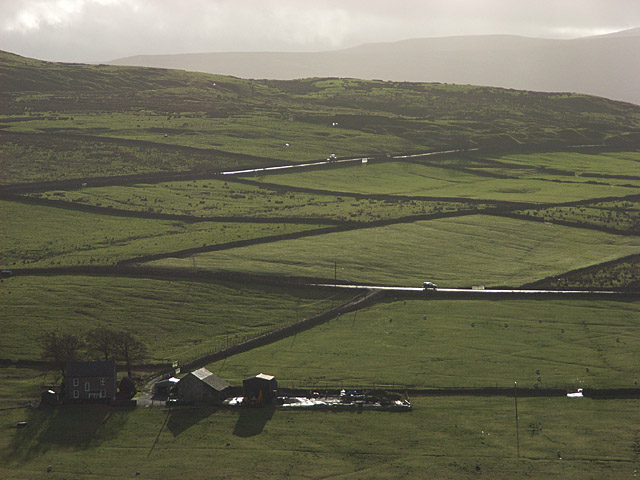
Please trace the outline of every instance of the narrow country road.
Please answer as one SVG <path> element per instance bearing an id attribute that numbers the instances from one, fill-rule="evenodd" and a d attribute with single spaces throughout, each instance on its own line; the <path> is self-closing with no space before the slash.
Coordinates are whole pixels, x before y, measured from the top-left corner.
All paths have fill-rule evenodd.
<path id="1" fill-rule="evenodd" d="M 351 163 L 365 163 L 376 158 L 374 157 L 357 157 L 353 158 L 331 160 L 325 160 L 308 163 L 297 164 L 280 166 L 266 167 L 251 169 L 228 171 L 221 172 L 222 175 L 234 175 L 265 172 L 281 170 L 300 169 L 330 164 Z M 441 155 L 463 152 L 459 149 L 406 155 L 397 155 L 388 157 L 391 159 L 402 159 Z M 477 151 L 479 148 L 465 149 L 464 151 Z"/>
<path id="2" fill-rule="evenodd" d="M 420 287 L 408 287 L 373 285 L 350 285 L 325 283 L 323 284 L 313 284 L 313 286 L 326 288 L 347 289 L 358 289 L 378 291 L 386 291 L 410 294 L 422 294 L 427 297 L 432 298 L 440 298 L 473 297 L 482 298 L 483 296 L 518 297 L 552 296 L 557 297 L 589 297 L 608 298 L 631 297 L 636 298 L 640 297 L 640 292 L 619 291 L 605 290 L 553 290 L 531 289 L 484 289 L 462 288 L 441 288 L 427 289 Z"/>

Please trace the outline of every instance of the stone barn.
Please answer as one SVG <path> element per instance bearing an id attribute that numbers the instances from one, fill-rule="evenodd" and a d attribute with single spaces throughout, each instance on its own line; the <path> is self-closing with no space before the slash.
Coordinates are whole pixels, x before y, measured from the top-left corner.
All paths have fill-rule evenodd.
<path id="1" fill-rule="evenodd" d="M 177 383 L 177 399 L 186 403 L 220 403 L 228 396 L 230 384 L 220 378 L 205 368 L 201 368 L 188 374 Z"/>
<path id="2" fill-rule="evenodd" d="M 249 404 L 256 404 L 256 405 L 273 402 L 277 396 L 277 382 L 274 376 L 261 373 L 254 376 L 243 380 L 244 396 L 244 400 Z"/>

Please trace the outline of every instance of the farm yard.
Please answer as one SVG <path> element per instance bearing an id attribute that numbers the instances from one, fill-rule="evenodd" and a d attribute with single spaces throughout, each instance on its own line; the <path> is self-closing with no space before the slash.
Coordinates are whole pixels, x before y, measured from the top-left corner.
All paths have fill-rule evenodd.
<path id="1" fill-rule="evenodd" d="M 427 475 L 437 478 L 632 478 L 638 468 L 640 351 L 637 329 L 640 318 L 640 177 L 637 173 L 640 109 L 634 105 L 575 94 L 548 94 L 480 87 L 337 79 L 260 81 L 168 70 L 45 63 L 1 52 L 2 110 L 0 117 L 0 241 L 2 328 L 0 339 L 0 475 L 4 478 L 102 478 L 107 466 L 113 478 L 177 475 L 208 479 L 207 466 L 214 462 L 220 477 L 232 478 L 251 470 L 256 478 L 413 478 Z M 148 352 L 134 370 L 143 396 L 150 380 L 174 365 L 201 365 L 235 386 L 259 371 L 277 376 L 281 388 L 305 391 L 351 388 L 387 391 L 411 397 L 412 412 L 325 412 L 159 405 L 128 410 L 96 405 L 31 408 L 43 389 L 59 381 L 42 357 L 42 337 L 49 332 L 84 334 L 98 327 L 131 333 L 143 339 Z M 438 298 L 438 288 L 490 287 L 609 290 L 626 293 L 619 298 L 495 298 L 479 300 Z M 439 285 L 427 294 L 376 293 L 362 306 L 283 336 L 274 332 L 349 305 L 360 292 L 314 286 L 318 282 L 419 288 L 426 280 Z M 368 162 L 331 162 L 310 168 L 223 176 L 224 171 L 322 161 L 332 153 L 340 159 L 366 157 Z M 625 393 L 626 398 L 566 398 L 563 393 L 581 388 Z M 489 397 L 468 392 L 495 387 L 501 394 Z M 514 382 L 518 383 L 518 433 L 515 425 Z M 252 347 L 234 355 L 229 348 L 249 342 Z M 174 460 L 187 456 L 192 460 L 186 467 Z M 456 396 L 435 395 L 449 388 Z"/>

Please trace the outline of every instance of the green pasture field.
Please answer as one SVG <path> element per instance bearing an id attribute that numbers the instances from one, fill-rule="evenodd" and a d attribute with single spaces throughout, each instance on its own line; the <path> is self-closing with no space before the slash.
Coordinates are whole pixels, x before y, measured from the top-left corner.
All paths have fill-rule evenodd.
<path id="1" fill-rule="evenodd" d="M 361 166 L 351 166 L 337 169 L 290 173 L 260 175 L 257 179 L 264 182 L 292 186 L 343 192 L 438 197 L 453 197 L 520 202 L 567 202 L 593 198 L 639 194 L 639 190 L 615 180 L 604 185 L 589 183 L 589 179 L 575 179 L 571 176 L 571 183 L 566 182 L 567 177 L 537 174 L 535 178 L 494 178 L 453 169 L 402 162 L 390 162 Z"/>
<path id="2" fill-rule="evenodd" d="M 471 185 L 487 179 L 473 174 L 435 166 L 429 166 L 406 162 L 395 161 L 378 163 L 350 165 L 332 169 L 285 173 L 272 173 L 258 175 L 253 179 L 267 183 L 340 192 L 367 194 L 380 194 L 414 196 L 441 196 L 438 191 L 462 185 L 466 186 L 468 193 L 472 193 Z"/>
<path id="3" fill-rule="evenodd" d="M 0 256 L 3 267 L 27 266 L 31 267 L 114 264 L 118 261 L 141 255 L 168 252 L 271 235 L 277 235 L 317 228 L 312 225 L 199 222 L 195 223 L 122 217 L 81 212 L 51 207 L 28 205 L 16 202 L 0 201 L 3 223 L 3 227 L 0 233 Z"/>
<path id="4" fill-rule="evenodd" d="M 593 174 L 622 175 L 637 175 L 640 159 L 640 151 L 634 151 L 615 152 L 597 151 L 593 153 L 575 152 L 556 152 L 506 155 L 497 157 L 486 157 L 490 159 L 509 164 L 518 164 L 529 167 L 533 166 L 570 171 L 577 175 L 586 173 Z"/>
<path id="5" fill-rule="evenodd" d="M 633 234 L 640 235 L 640 202 L 628 200 L 598 202 L 576 206 L 561 206 L 535 210 L 526 210 L 514 212 L 534 217 L 542 218 L 546 221 L 552 221 L 556 220 L 596 226 Z"/>
<path id="6" fill-rule="evenodd" d="M 42 193 L 45 198 L 120 209 L 199 216 L 316 218 L 362 222 L 486 207 L 499 200 L 528 203 L 517 208 L 548 220 L 567 219 L 587 226 L 616 227 L 630 236 L 480 214 L 362 229 L 152 262 L 185 269 L 319 277 L 353 282 L 419 286 L 427 279 L 442 286 L 517 286 L 546 278 L 556 286 L 630 286 L 638 283 L 638 201 L 605 199 L 638 194 L 638 152 L 489 155 L 471 153 L 403 162 L 377 162 L 389 154 L 472 148 L 508 152 L 605 142 L 612 146 L 638 142 L 640 107 L 585 95 L 529 92 L 470 86 L 316 78 L 291 81 L 250 80 L 172 70 L 40 62 L 0 51 L 0 184 L 157 172 L 211 172 L 348 156 L 376 156 L 370 165 L 248 177 L 276 187 L 213 180 L 96 188 Z M 278 409 L 152 408 L 121 410 L 99 405 L 21 408 L 56 378 L 40 369 L 42 335 L 52 331 L 82 335 L 96 326 L 134 333 L 147 345 L 149 356 L 135 374 L 178 360 L 182 363 L 348 301 L 355 292 L 166 278 L 72 275 L 14 276 L 0 281 L 0 479 L 127 478 L 479 478 L 633 478 L 637 473 L 640 448 L 640 400 L 518 398 L 520 458 L 516 452 L 513 397 L 414 397 L 411 413 L 290 411 Z M 387 300 L 286 339 L 208 366 L 234 385 L 258 371 L 275 374 L 281 386 L 306 387 L 513 387 L 630 387 L 640 380 L 639 302 L 594 300 L 437 300 L 426 298 L 402 301 Z M 318 225 L 239 222 L 182 222 L 97 214 L 1 200 L 0 264 L 3 268 L 108 265 L 139 256 L 316 229 Z M 348 193 L 396 195 L 385 199 L 351 198 Z M 575 201 L 592 203 L 583 207 L 547 205 Z M 457 201 L 414 200 L 411 196 L 461 199 Z M 314 192 L 286 191 L 287 186 L 306 187 Z M 565 272 L 591 266 L 599 267 L 573 274 Z M 624 257 L 623 263 L 599 266 Z"/>
<path id="7" fill-rule="evenodd" d="M 7 479 L 120 478 L 169 478 L 177 476 L 194 479 L 251 477 L 261 479 L 307 478 L 394 479 L 419 478 L 457 479 L 488 478 L 530 478 L 603 479 L 632 478 L 637 467 L 637 426 L 640 421 L 640 402 L 636 400 L 603 400 L 552 398 L 518 398 L 520 458 L 517 457 L 514 400 L 508 397 L 446 398 L 413 397 L 414 410 L 410 413 L 291 411 L 276 409 L 152 408 L 129 411 L 93 406 L 9 410 L 0 412 L 0 476 Z M 15 429 L 17 421 L 28 421 L 28 427 Z"/>
<path id="8" fill-rule="evenodd" d="M 514 381 L 526 388 L 634 387 L 634 381 L 640 380 L 640 340 L 636 335 L 640 311 L 640 302 L 557 300 L 473 300 L 463 301 L 423 299 L 380 303 L 366 309 L 339 317 L 314 329 L 208 366 L 211 371 L 232 382 L 240 382 L 247 371 L 263 371 L 276 376 L 282 386 L 321 389 L 326 386 L 336 388 L 386 388 L 511 387 Z"/>
<path id="9" fill-rule="evenodd" d="M 3 365 L 0 368 L 0 375 L 3 381 L 3 387 L 0 391 L 0 411 L 6 408 L 14 408 L 19 405 L 23 406 L 29 402 L 39 401 L 43 385 L 55 385 L 53 375 L 47 370 L 42 368 L 31 366 Z M 4 342 L 0 346 L 0 355 L 4 355 Z"/>
<path id="10" fill-rule="evenodd" d="M 442 287 L 458 287 L 475 285 L 498 286 L 517 286 L 571 270 L 637 253 L 640 238 L 616 235 L 549 224 L 482 215 L 469 216 L 425 221 L 337 233 L 195 255 L 186 259 L 168 258 L 150 263 L 154 265 L 178 267 L 315 277 L 333 279 L 337 262 L 337 278 L 344 281 L 409 286 L 418 286 L 427 279 L 435 282 Z"/>
<path id="11" fill-rule="evenodd" d="M 408 151 L 418 147 L 427 148 L 390 135 L 380 135 L 360 131 L 334 128 L 329 125 L 316 125 L 263 115 L 237 115 L 226 118 L 209 118 L 202 112 L 185 112 L 168 116 L 159 112 L 114 112 L 99 114 L 76 114 L 72 116 L 58 115 L 51 120 L 37 119 L 31 121 L 27 118 L 11 127 L 8 132 L 54 133 L 62 138 L 70 134 L 89 134 L 116 139 L 144 141 L 158 143 L 158 150 L 164 145 L 213 149 L 277 159 L 293 163 L 326 158 L 331 152 L 341 156 L 384 151 Z M 179 166 L 179 159 L 170 159 Z M 228 168 L 232 167 L 234 163 L 228 162 Z"/>
<path id="12" fill-rule="evenodd" d="M 272 328 L 292 322 L 323 310 L 343 301 L 351 295 L 316 290 L 253 286 L 228 283 L 182 281 L 168 278 L 164 280 L 141 278 L 60 275 L 56 276 L 14 276 L 0 282 L 0 295 L 3 317 L 0 341 L 0 357 L 16 360 L 39 360 L 41 353 L 40 337 L 53 330 L 80 335 L 95 327 L 103 327 L 131 332 L 139 336 L 149 348 L 148 363 L 165 363 L 177 360 L 183 361 L 239 341 Z"/>
<path id="13" fill-rule="evenodd" d="M 89 136 L 85 138 L 75 135 L 67 135 L 54 132 L 21 135 L 0 131 L 0 184 L 5 184 L 92 177 L 137 174 L 161 171 L 181 171 L 190 170 L 213 171 L 250 165 L 272 165 L 274 161 L 254 159 L 242 160 L 223 153 L 211 151 L 176 148 L 170 145 L 154 144 L 136 144 L 131 142 L 102 139 L 93 135 L 92 130 L 84 133 Z"/>
<path id="14" fill-rule="evenodd" d="M 627 137 L 635 134 L 640 123 L 640 111 L 637 106 L 584 95 L 543 93 L 470 86 L 317 78 L 289 81 L 250 80 L 174 70 L 96 65 L 75 65 L 36 61 L 0 51 L 0 78 L 5 98 L 0 130 L 11 133 L 32 132 L 50 139 L 54 134 L 60 148 L 42 148 L 35 156 L 39 159 L 31 171 L 28 162 L 20 161 L 27 171 L 10 167 L 11 147 L 0 158 L 2 168 L 10 170 L 12 182 L 50 178 L 49 170 L 68 179 L 87 171 L 72 156 L 68 161 L 63 152 L 73 152 L 73 147 L 65 142 L 69 136 L 153 142 L 155 149 L 168 145 L 220 150 L 294 162 L 327 157 L 331 152 L 340 156 L 477 147 L 519 148 L 524 145 L 567 145 L 594 142 L 628 142 Z M 106 166 L 91 158 L 89 163 L 103 174 L 112 174 L 121 164 L 124 172 L 218 166 L 226 161 L 208 162 L 196 153 L 194 159 L 166 158 L 166 162 L 140 154 L 148 165 L 132 167 L 127 162 L 126 148 L 121 155 L 106 153 Z M 24 144 L 15 154 L 24 155 Z"/>
<path id="15" fill-rule="evenodd" d="M 472 211 L 482 210 L 488 206 L 461 202 L 440 202 L 405 199 L 400 197 L 388 199 L 367 199 L 289 191 L 285 189 L 271 189 L 229 181 L 212 179 L 186 182 L 173 182 L 148 185 L 97 187 L 66 191 L 54 191 L 32 194 L 34 197 L 129 210 L 188 215 L 203 217 L 209 216 L 267 218 L 295 217 L 333 219 L 343 221 L 376 221 L 414 215 L 425 215 L 463 210 Z"/>
<path id="16" fill-rule="evenodd" d="M 623 261 L 600 265 L 590 268 L 573 272 L 568 272 L 557 277 L 545 280 L 536 284 L 541 287 L 558 289 L 577 288 L 587 289 L 618 288 L 626 288 L 633 291 L 640 291 L 640 256 L 634 256 Z"/>

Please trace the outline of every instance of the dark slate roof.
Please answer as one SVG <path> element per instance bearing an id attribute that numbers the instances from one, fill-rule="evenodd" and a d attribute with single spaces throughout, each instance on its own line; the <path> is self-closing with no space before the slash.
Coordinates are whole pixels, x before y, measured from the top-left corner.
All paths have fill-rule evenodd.
<path id="1" fill-rule="evenodd" d="M 215 375 L 204 367 L 190 373 L 194 376 L 217 391 L 222 391 L 230 386 L 230 384 Z"/>
<path id="2" fill-rule="evenodd" d="M 68 362 L 66 365 L 66 377 L 109 377 L 115 374 L 115 361 L 94 361 L 92 362 Z"/>

